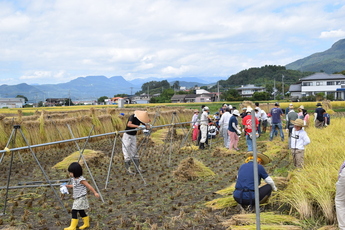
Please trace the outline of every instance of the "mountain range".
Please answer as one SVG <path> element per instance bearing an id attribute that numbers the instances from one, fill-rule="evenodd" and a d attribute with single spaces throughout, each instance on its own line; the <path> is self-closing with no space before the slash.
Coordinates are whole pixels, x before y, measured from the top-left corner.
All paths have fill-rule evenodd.
<path id="1" fill-rule="evenodd" d="M 286 68 L 289 69 L 302 71 L 323 72 L 330 74 L 337 72 L 341 72 L 341 71 L 345 70 L 345 39 L 341 39 L 332 45 L 332 47 L 326 51 L 315 53 L 307 57 L 298 60 L 286 65 Z"/>
<path id="2" fill-rule="evenodd" d="M 22 95 L 28 98 L 32 102 L 44 101 L 47 98 L 71 98 L 72 100 L 95 100 L 102 96 L 106 96 L 111 97 L 117 94 L 133 94 L 141 90 L 141 86 L 146 82 L 167 80 L 172 85 L 175 81 L 179 81 L 179 85 L 187 87 L 211 85 L 215 85 L 219 81 L 220 83 L 230 81 L 234 83 L 235 76 L 233 75 L 227 79 L 206 77 L 202 78 L 194 77 L 172 78 L 167 79 L 155 78 L 135 79 L 127 81 L 121 76 L 114 76 L 109 78 L 104 76 L 95 76 L 79 77 L 66 83 L 35 85 L 30 85 L 23 83 L 16 85 L 0 85 L 0 97 L 10 98 L 18 95 Z M 345 70 L 345 38 L 333 44 L 331 48 L 323 52 L 316 53 L 309 56 L 286 65 L 286 69 L 302 71 L 303 72 L 318 72 L 322 71 L 328 73 L 340 72 Z M 253 84 L 249 77 L 243 77 L 241 84 Z M 232 76 L 234 79 L 230 80 Z M 244 70 L 241 72 L 250 70 Z"/>
<path id="3" fill-rule="evenodd" d="M 28 98 L 30 102 L 34 102 L 43 101 L 48 98 L 71 98 L 72 100 L 97 100 L 97 98 L 104 96 L 112 97 L 117 94 L 133 94 L 141 90 L 141 85 L 146 82 L 153 81 L 161 81 L 165 79 L 154 78 L 142 79 L 136 79 L 129 81 L 125 80 L 122 76 L 114 76 L 109 78 L 104 76 L 88 76 L 86 77 L 79 77 L 66 83 L 53 84 L 31 85 L 24 83 L 16 85 L 0 85 L 0 98 L 3 97 L 10 98 L 18 95 L 22 95 Z M 182 86 L 191 87 L 196 85 L 200 86 L 209 85 L 213 85 L 210 83 L 203 79 L 193 78 L 172 78 L 167 81 L 172 85 L 175 81 L 179 81 L 179 85 Z M 212 78 L 216 81 L 220 79 L 216 79 Z"/>

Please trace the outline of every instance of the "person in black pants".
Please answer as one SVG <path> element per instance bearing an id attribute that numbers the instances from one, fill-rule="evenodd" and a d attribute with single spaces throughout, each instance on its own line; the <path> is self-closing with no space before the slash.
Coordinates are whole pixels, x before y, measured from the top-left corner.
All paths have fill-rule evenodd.
<path id="1" fill-rule="evenodd" d="M 249 205 L 253 209 L 255 204 L 254 181 L 254 171 L 253 152 L 249 152 L 246 159 L 244 164 L 240 166 L 238 173 L 235 189 L 233 196 L 236 202 L 240 204 L 243 208 L 247 208 Z M 269 157 L 264 154 L 258 153 L 257 156 L 258 167 L 259 185 L 262 178 L 267 183 L 266 185 L 259 187 L 259 197 L 260 203 L 266 203 L 271 194 L 272 190 L 277 191 L 277 189 L 273 180 L 267 173 L 263 166 L 271 161 Z"/>

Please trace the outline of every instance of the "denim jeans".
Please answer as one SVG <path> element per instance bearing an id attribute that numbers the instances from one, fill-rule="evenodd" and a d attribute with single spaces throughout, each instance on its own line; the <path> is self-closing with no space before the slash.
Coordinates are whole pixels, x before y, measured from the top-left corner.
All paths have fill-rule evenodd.
<path id="1" fill-rule="evenodd" d="M 250 135 L 246 135 L 247 150 L 249 153 L 249 151 L 253 151 L 253 147 L 252 140 L 249 136 Z"/>
<path id="2" fill-rule="evenodd" d="M 272 127 L 270 135 L 270 141 L 272 140 L 276 129 L 276 126 L 279 130 L 281 138 L 281 140 L 284 140 L 284 134 L 282 128 L 282 123 L 272 123 Z"/>

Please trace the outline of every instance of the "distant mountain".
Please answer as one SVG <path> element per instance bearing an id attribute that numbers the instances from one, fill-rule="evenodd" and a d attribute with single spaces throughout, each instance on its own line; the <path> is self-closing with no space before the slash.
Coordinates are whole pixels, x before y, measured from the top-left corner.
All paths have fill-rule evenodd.
<path id="1" fill-rule="evenodd" d="M 207 85 L 214 84 L 219 80 L 224 79 L 220 77 L 210 77 L 206 78 L 202 77 L 203 78 L 191 77 L 181 77 L 177 78 L 167 78 L 169 79 L 163 78 L 149 78 L 141 79 L 139 78 L 128 81 L 134 85 L 137 85 L 141 87 L 143 84 L 152 81 L 160 81 L 167 80 L 171 85 L 174 84 L 175 81 L 179 81 L 181 86 L 191 87 L 196 85 L 201 86 Z M 180 83 L 183 82 L 183 84 Z"/>
<path id="2" fill-rule="evenodd" d="M 33 102 L 42 101 L 48 98 L 69 98 L 69 97 L 73 100 L 83 100 L 90 99 L 94 100 L 102 96 L 112 97 L 117 94 L 127 94 L 134 93 L 140 90 L 140 87 L 134 85 L 125 80 L 122 76 L 116 76 L 109 78 L 102 76 L 89 76 L 85 77 L 80 77 L 70 81 L 71 82 L 56 84 L 30 85 L 24 83 L 16 85 L 0 85 L 0 97 L 15 97 L 18 95 L 22 95 L 26 96 L 29 100 Z"/>
<path id="3" fill-rule="evenodd" d="M 25 83 L 20 83 L 22 84 L 14 85 L 9 85 L 3 84 L 5 85 L 0 85 L 0 97 L 5 98 L 12 98 L 17 96 L 18 95 L 22 95 L 27 97 L 27 98 L 31 97 L 32 98 L 38 97 L 36 96 L 41 95 L 44 93 L 42 91 L 38 89 L 34 86 L 29 85 Z"/>
<path id="4" fill-rule="evenodd" d="M 333 44 L 331 48 L 323 52 L 316 53 L 302 59 L 300 59 L 285 66 L 288 69 L 303 71 L 307 71 L 318 72 L 322 71 L 330 74 L 336 72 L 340 72 L 345 70 L 345 39 L 342 39 Z"/>

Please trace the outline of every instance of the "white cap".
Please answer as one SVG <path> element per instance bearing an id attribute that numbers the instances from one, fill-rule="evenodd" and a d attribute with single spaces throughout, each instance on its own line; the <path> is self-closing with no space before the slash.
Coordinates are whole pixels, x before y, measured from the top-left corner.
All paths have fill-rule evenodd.
<path id="1" fill-rule="evenodd" d="M 240 114 L 238 110 L 234 110 L 233 113 L 233 115 L 240 116 Z"/>
<path id="2" fill-rule="evenodd" d="M 203 109 L 203 111 L 209 111 L 209 109 L 206 105 Z"/>

